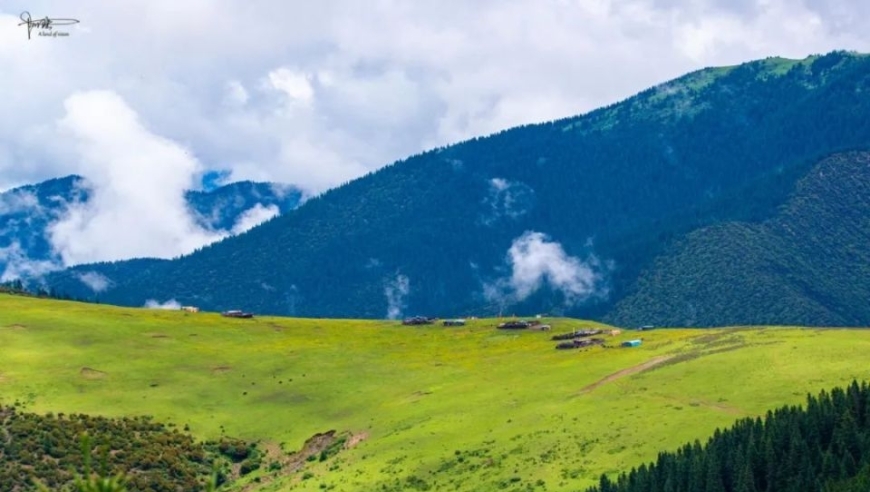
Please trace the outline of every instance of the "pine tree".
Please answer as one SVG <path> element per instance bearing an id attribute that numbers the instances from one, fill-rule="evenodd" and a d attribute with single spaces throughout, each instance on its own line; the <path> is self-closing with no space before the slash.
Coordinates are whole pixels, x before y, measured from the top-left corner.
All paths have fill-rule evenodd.
<path id="1" fill-rule="evenodd" d="M 602 474 L 600 478 L 599 483 L 598 492 L 617 492 L 617 488 L 615 486 L 606 475 Z"/>
<path id="2" fill-rule="evenodd" d="M 722 478 L 722 467 L 720 457 L 715 452 L 707 453 L 706 468 L 705 486 L 704 490 L 707 492 L 726 492 L 726 490 Z"/>
<path id="3" fill-rule="evenodd" d="M 747 462 L 740 469 L 738 474 L 734 492 L 757 492 L 754 481 L 751 463 Z"/>

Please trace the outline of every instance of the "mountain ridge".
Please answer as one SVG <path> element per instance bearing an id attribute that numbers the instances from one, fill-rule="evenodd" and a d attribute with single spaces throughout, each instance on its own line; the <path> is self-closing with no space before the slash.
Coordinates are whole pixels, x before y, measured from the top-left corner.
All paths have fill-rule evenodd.
<path id="1" fill-rule="evenodd" d="M 314 198 L 295 211 L 234 238 L 215 243 L 191 255 L 142 270 L 118 264 L 110 268 L 125 272 L 125 280 L 100 296 L 105 301 L 140 306 L 143 298 L 174 299 L 215 309 L 241 305 L 259 312 L 302 316 L 383 317 L 390 313 L 464 315 L 493 314 L 504 311 L 602 317 L 636 288 L 635 281 L 662 251 L 695 229 L 722 222 L 771 217 L 812 162 L 832 153 L 870 147 L 870 125 L 864 115 L 870 113 L 870 62 L 866 56 L 835 52 L 802 60 L 767 59 L 732 67 L 705 69 L 656 86 L 622 102 L 581 115 L 535 125 L 523 126 L 412 156 Z M 87 296 L 74 278 L 75 270 L 48 277 L 50 286 Z M 605 278 L 577 296 L 576 284 L 565 284 L 565 278 L 582 284 L 583 274 Z M 529 232 L 542 239 L 525 249 L 513 247 Z M 502 297 L 492 297 L 492 286 L 503 288 Z M 541 254 L 556 262 L 539 261 Z"/>

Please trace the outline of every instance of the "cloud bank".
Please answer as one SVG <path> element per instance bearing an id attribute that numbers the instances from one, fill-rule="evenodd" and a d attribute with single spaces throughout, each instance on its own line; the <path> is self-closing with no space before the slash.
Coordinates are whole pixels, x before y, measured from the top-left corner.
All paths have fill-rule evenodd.
<path id="1" fill-rule="evenodd" d="M 80 19 L 66 38 L 28 40 L 19 20 L 20 7 L 0 6 L 0 62 L 4 68 L 0 92 L 17 95 L 0 101 L 0 114 L 15 116 L 0 120 L 0 188 L 66 174 L 72 149 L 47 144 L 57 137 L 50 123 L 64 112 L 63 100 L 80 91 L 107 90 L 117 93 L 153 132 L 190 149 L 208 169 L 229 171 L 233 178 L 293 182 L 315 193 L 425 149 L 517 125 L 578 114 L 616 101 L 662 81 L 709 65 L 728 65 L 772 55 L 796 57 L 838 49 L 870 51 L 870 4 L 856 0 L 736 0 L 641 0 L 595 1 L 555 0 L 480 1 L 455 4 L 385 0 L 363 6 L 352 0 L 314 2 L 263 0 L 254 8 L 242 0 L 217 3 L 131 0 L 120 5 L 94 0 L 71 3 L 47 0 L 28 7 L 35 16 L 62 16 Z"/>
<path id="2" fill-rule="evenodd" d="M 150 299 L 145 302 L 144 307 L 149 309 L 172 310 L 177 310 L 181 309 L 181 304 L 174 299 L 171 299 L 163 303 L 153 299 Z"/>
<path id="3" fill-rule="evenodd" d="M 547 235 L 539 232 L 529 231 L 514 239 L 506 255 L 506 262 L 511 271 L 510 275 L 484 285 L 484 295 L 490 302 L 496 302 L 503 307 L 526 299 L 545 286 L 562 294 L 566 308 L 576 306 L 594 297 L 605 298 L 608 294 L 607 275 L 613 266 L 599 260 L 596 256 L 590 255 L 584 260 L 568 255 L 560 244 L 551 240 Z"/>
<path id="4" fill-rule="evenodd" d="M 49 260 L 31 260 L 18 240 L 0 249 L 0 262 L 5 264 L 2 280 L 37 276 L 68 266 L 89 262 L 121 260 L 136 257 L 155 257 L 168 258 L 181 255 L 229 235 L 242 233 L 279 214 L 278 206 L 257 204 L 239 216 L 231 230 L 211 230 L 200 225 L 186 201 L 185 192 L 196 187 L 196 180 L 203 167 L 189 150 L 149 130 L 125 101 L 112 91 L 89 91 L 72 94 L 64 103 L 66 114 L 56 122 L 61 145 L 66 145 L 75 150 L 71 172 L 88 177 L 75 185 L 86 188 L 90 199 L 65 202 L 49 216 L 35 194 L 26 190 L 18 190 L 0 195 L 0 214 L 7 218 L 0 232 L 13 238 L 24 230 L 29 237 L 39 232 L 40 225 L 30 224 L 33 218 L 49 222 L 45 232 L 55 257 Z M 104 279 L 84 275 L 80 279 L 95 292 L 104 291 L 110 284 Z"/>
<path id="5" fill-rule="evenodd" d="M 0 263 L 4 263 L 6 266 L 0 277 L 0 282 L 7 282 L 24 277 L 38 277 L 50 272 L 59 269 L 56 262 L 45 260 L 34 261 L 27 256 L 26 252 L 17 241 L 13 241 L 11 244 L 5 247 L 0 247 Z"/>
<path id="6" fill-rule="evenodd" d="M 78 173 L 87 177 L 93 194 L 87 202 L 74 205 L 68 211 L 67 216 L 49 228 L 50 239 L 66 265 L 98 261 L 108 261 L 147 256 L 170 257 L 186 253 L 221 237 L 196 225 L 187 209 L 183 193 L 194 186 L 193 178 L 200 168 L 198 161 L 184 148 L 171 141 L 153 134 L 141 124 L 137 114 L 115 93 L 108 91 L 91 91 L 73 94 L 65 101 L 66 115 L 58 125 L 72 140 L 77 152 Z"/>
<path id="7" fill-rule="evenodd" d="M 91 271 L 90 271 L 77 274 L 77 278 L 95 293 L 100 293 L 111 287 L 111 280 L 105 276 L 97 272 Z"/>
<path id="8" fill-rule="evenodd" d="M 175 256 L 218 237 L 193 225 L 180 211 L 177 191 L 185 184 L 196 185 L 204 172 L 215 172 L 229 180 L 245 179 L 293 183 L 312 195 L 424 150 L 517 125 L 555 119 L 592 110 L 693 70 L 777 55 L 799 58 L 836 49 L 870 51 L 870 3 L 853 0 L 610 0 L 598 1 L 552 0 L 481 1 L 456 4 L 386 0 L 364 5 L 352 0 L 314 2 L 263 0 L 253 9 L 248 1 L 234 0 L 219 3 L 133 0 L 121 3 L 86 0 L 74 4 L 50 0 L 27 6 L 33 15 L 78 18 L 68 37 L 28 39 L 19 21 L 20 7 L 0 4 L 0 93 L 16 95 L 0 101 L 0 189 L 79 172 L 92 182 L 98 201 L 75 209 L 51 234 L 66 263 L 143 256 Z M 267 216 L 261 209 L 250 215 Z M 458 168 L 474 163 L 452 163 Z"/>
<path id="9" fill-rule="evenodd" d="M 232 229 L 232 234 L 240 234 L 245 232 L 258 225 L 279 215 L 281 210 L 275 205 L 270 205 L 265 207 L 259 203 L 247 210 L 240 215 Z"/>

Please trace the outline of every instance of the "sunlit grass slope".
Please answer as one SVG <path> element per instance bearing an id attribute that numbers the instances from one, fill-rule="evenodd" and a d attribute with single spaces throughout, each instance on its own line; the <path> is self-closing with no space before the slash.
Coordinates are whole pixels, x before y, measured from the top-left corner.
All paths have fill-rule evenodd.
<path id="1" fill-rule="evenodd" d="M 801 402 L 805 394 L 868 376 L 869 331 L 789 329 L 659 330 L 608 337 L 609 348 L 557 352 L 550 334 L 595 323 L 553 318 L 553 332 L 496 331 L 495 320 L 472 320 L 467 327 L 404 327 L 393 321 L 314 320 L 281 318 L 227 319 L 215 314 L 121 308 L 0 295 L 0 402 L 24 402 L 28 410 L 114 415 L 147 414 L 188 428 L 201 439 L 225 434 L 280 446 L 287 452 L 298 450 L 311 435 L 333 429 L 363 440 L 329 460 L 308 462 L 299 472 L 264 472 L 250 490 L 515 490 L 578 490 L 593 483 L 601 473 L 612 473 L 654 458 L 657 452 L 712 433 L 742 416 L 756 415 L 783 404 Z M 640 348 L 617 348 L 620 341 L 643 336 Z"/>

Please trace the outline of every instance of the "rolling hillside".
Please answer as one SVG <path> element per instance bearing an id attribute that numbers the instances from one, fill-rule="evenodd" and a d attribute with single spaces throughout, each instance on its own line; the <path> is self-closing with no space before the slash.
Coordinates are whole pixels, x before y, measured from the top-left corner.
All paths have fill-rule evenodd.
<path id="1" fill-rule="evenodd" d="M 793 193 L 797 182 L 824 157 L 846 150 L 870 148 L 870 57 L 839 52 L 798 60 L 772 58 L 731 67 L 705 69 L 652 88 L 618 104 L 565 120 L 517 128 L 414 156 L 310 200 L 292 213 L 175 261 L 146 264 L 87 265 L 47 278 L 54 289 L 81 297 L 93 296 L 78 278 L 93 270 L 109 276 L 115 287 L 100 294 L 101 301 L 140 306 L 146 299 L 173 300 L 215 309 L 238 307 L 265 313 L 313 316 L 379 318 L 412 314 L 449 316 L 544 312 L 632 322 L 665 323 L 675 318 L 649 318 L 664 306 L 688 302 L 672 287 L 659 296 L 652 276 L 638 284 L 642 272 L 652 272 L 657 257 L 682 259 L 673 253 L 696 230 L 772 220 Z M 870 323 L 864 306 L 832 293 L 831 299 L 808 292 L 791 296 L 796 303 L 804 296 L 820 309 L 797 316 L 772 319 L 770 312 L 746 311 L 741 321 L 786 323 L 795 318 L 806 324 Z M 679 320 L 702 324 L 730 321 L 728 308 L 746 303 L 746 289 L 720 289 L 717 299 L 704 298 L 695 321 L 681 309 Z M 812 282 L 818 286 L 842 283 L 843 263 L 812 271 L 825 277 Z M 748 267 L 719 275 L 764 275 Z M 707 255 L 719 255 L 715 243 Z"/>
<path id="2" fill-rule="evenodd" d="M 870 332 L 863 330 L 764 329 L 656 330 L 642 333 L 643 343 L 639 348 L 618 348 L 619 342 L 639 336 L 634 331 L 607 338 L 608 348 L 556 351 L 550 335 L 595 323 L 552 318 L 553 332 L 495 330 L 496 320 L 471 320 L 466 327 L 405 327 L 396 322 L 257 317 L 251 320 L 226 319 L 212 313 L 136 309 L 0 295 L 0 405 L 19 403 L 22 411 L 78 413 L 116 417 L 150 415 L 160 422 L 188 428 L 197 439 L 208 440 L 228 436 L 257 441 L 266 454 L 263 469 L 242 479 L 236 486 L 251 491 L 288 490 L 455 490 L 462 491 L 523 490 L 576 491 L 595 484 L 602 472 L 611 476 L 654 459 L 659 453 L 705 437 L 743 417 L 760 415 L 775 407 L 803 402 L 806 395 L 867 376 L 861 369 L 870 345 Z M 332 453 L 298 461 L 298 454 L 315 435 L 330 432 L 341 442 Z"/>

